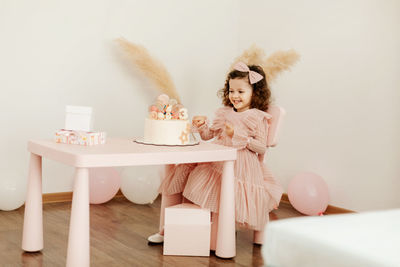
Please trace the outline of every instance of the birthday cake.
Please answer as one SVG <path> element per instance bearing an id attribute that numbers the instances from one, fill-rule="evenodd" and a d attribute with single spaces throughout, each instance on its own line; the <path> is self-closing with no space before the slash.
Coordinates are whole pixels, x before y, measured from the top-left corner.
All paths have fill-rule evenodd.
<path id="1" fill-rule="evenodd" d="M 190 123 L 188 119 L 188 110 L 174 99 L 170 99 L 168 95 L 163 94 L 158 96 L 156 101 L 149 108 L 149 114 L 147 118 L 145 118 L 144 129 L 144 135 L 143 140 L 145 143 L 161 145 L 186 145 L 191 143 L 191 136 Z"/>

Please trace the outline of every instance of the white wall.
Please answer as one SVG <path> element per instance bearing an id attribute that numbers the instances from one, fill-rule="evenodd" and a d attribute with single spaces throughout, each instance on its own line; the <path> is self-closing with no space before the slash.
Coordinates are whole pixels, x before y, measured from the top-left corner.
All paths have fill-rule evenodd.
<path id="1" fill-rule="evenodd" d="M 400 108 L 400 29 L 400 1 L 361 0 L 341 1 L 318 0 L 294 1 L 252 1 L 251 5 L 242 0 L 240 7 L 240 48 L 244 49 L 254 42 L 271 52 L 281 49 L 295 48 L 302 55 L 301 62 L 289 73 L 284 73 L 272 87 L 277 102 L 288 111 L 279 145 L 271 151 L 268 161 L 272 169 L 282 182 L 286 189 L 291 178 L 297 173 L 304 170 L 312 171 L 322 176 L 327 182 L 330 192 L 332 205 L 360 211 L 367 210 L 400 207 L 400 199 L 397 194 L 400 187 L 400 169 L 399 165 L 400 153 L 400 126 L 399 122 Z"/>
<path id="2" fill-rule="evenodd" d="M 0 123 L 1 127 L 0 138 L 0 178 L 7 179 L 15 175 L 26 178 L 29 156 L 26 150 L 27 139 L 52 138 L 55 130 L 62 128 L 64 124 L 64 109 L 67 104 L 93 106 L 96 114 L 95 128 L 107 132 L 108 136 L 115 137 L 119 136 L 130 137 L 142 135 L 144 118 L 149 104 L 157 94 L 152 85 L 138 73 L 133 72 L 112 40 L 121 36 L 147 47 L 151 53 L 165 64 L 173 77 L 184 104 L 188 106 L 193 114 L 204 113 L 210 116 L 220 104 L 215 92 L 223 85 L 225 72 L 233 57 L 238 53 L 237 10 L 237 1 L 139 1 L 93 1 L 25 1 L 1 0 L 0 5 Z M 43 193 L 72 191 L 73 168 L 45 160 L 43 172 Z"/>
<path id="3" fill-rule="evenodd" d="M 294 48 L 301 53 L 302 59 L 292 72 L 282 75 L 272 87 L 276 101 L 288 111 L 279 146 L 270 152 L 268 163 L 286 188 L 293 175 L 302 170 L 310 170 L 322 175 L 329 185 L 333 205 L 355 210 L 364 210 L 400 207 L 400 200 L 397 196 L 400 170 L 396 165 L 400 155 L 399 146 L 399 89 L 400 36 L 397 27 L 400 23 L 400 4 L 397 0 L 389 1 L 223 1 L 122 1 L 22 1 L 2 0 L 0 4 L 0 126 L 0 177 L 5 180 L 10 172 L 26 178 L 28 162 L 27 139 L 51 138 L 56 129 L 63 127 L 65 105 L 69 104 L 94 106 L 96 114 L 95 129 L 106 131 L 109 136 L 141 136 L 143 128 L 143 120 L 148 104 L 156 94 L 150 83 L 129 68 L 111 40 L 121 36 L 146 46 L 152 54 L 164 62 L 175 81 L 184 104 L 190 108 L 191 114 L 203 114 L 211 116 L 220 104 L 215 92 L 223 85 L 225 73 L 233 58 L 252 43 L 256 43 L 270 52 L 280 49 Z M 44 161 L 43 193 L 72 191 L 72 169 L 53 162 Z"/>

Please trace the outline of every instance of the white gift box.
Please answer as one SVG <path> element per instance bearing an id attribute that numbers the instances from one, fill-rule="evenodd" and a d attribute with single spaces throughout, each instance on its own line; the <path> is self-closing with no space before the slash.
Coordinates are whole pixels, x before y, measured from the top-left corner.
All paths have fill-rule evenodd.
<path id="1" fill-rule="evenodd" d="M 92 111 L 92 107 L 78 106 L 66 106 L 65 112 L 66 111 L 65 125 L 64 129 L 68 130 L 81 131 L 85 131 L 87 132 L 92 131 L 93 125 Z"/>
<path id="2" fill-rule="evenodd" d="M 211 233 L 210 210 L 201 208 L 196 205 L 188 203 L 184 203 L 177 205 L 165 209 L 164 241 L 164 255 L 174 255 L 197 256 L 210 256 L 210 235 Z"/>

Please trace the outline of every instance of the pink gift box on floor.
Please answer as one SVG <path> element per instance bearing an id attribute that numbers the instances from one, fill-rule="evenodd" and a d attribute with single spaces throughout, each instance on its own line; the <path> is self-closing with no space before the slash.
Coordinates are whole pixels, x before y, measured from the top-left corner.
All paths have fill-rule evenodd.
<path id="1" fill-rule="evenodd" d="M 210 256 L 210 231 L 211 227 L 210 218 L 210 210 L 201 208 L 194 204 L 185 203 L 173 206 L 165 208 L 164 242 L 164 255 L 204 256 Z"/>
<path id="2" fill-rule="evenodd" d="M 56 143 L 74 144 L 86 146 L 98 145 L 99 144 L 105 144 L 106 140 L 106 133 L 104 132 L 91 132 L 77 131 L 61 129 L 62 130 L 58 130 L 55 134 L 55 139 Z"/>

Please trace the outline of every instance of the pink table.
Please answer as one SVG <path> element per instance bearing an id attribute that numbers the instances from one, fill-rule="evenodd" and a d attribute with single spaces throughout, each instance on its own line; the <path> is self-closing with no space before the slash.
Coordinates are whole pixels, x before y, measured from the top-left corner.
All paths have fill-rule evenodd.
<path id="1" fill-rule="evenodd" d="M 145 165 L 153 165 L 170 164 L 224 161 L 224 166 L 221 189 L 220 208 L 218 223 L 218 231 L 216 255 L 223 258 L 230 258 L 236 255 L 235 238 L 234 170 L 234 162 L 236 158 L 236 149 L 228 147 L 202 142 L 197 146 L 174 147 L 155 146 L 138 144 L 129 139 L 108 139 L 107 144 L 88 147 L 76 145 L 58 144 L 53 141 L 28 141 L 28 151 L 32 153 L 30 157 L 28 187 L 26 200 L 22 244 L 22 249 L 31 252 L 43 250 L 42 192 L 42 156 L 77 168 L 75 174 L 67 256 L 67 266 L 90 266 L 89 204 L 89 177 L 88 168 L 97 167 L 107 167 Z"/>

